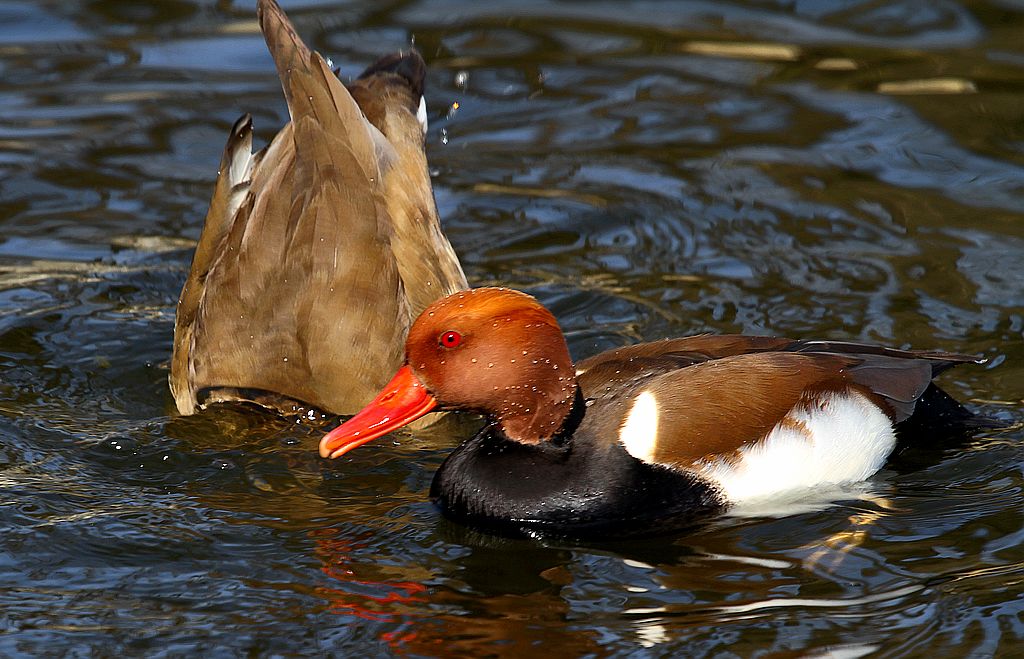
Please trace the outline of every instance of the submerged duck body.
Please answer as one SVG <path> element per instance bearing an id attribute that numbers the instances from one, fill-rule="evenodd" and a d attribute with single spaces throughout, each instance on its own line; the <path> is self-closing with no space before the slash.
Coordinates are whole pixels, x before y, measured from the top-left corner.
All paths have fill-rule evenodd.
<path id="1" fill-rule="evenodd" d="M 401 365 L 405 337 L 413 319 L 432 301 L 467 286 L 463 271 L 439 224 L 424 151 L 426 115 L 423 93 L 425 66 L 417 52 L 397 53 L 379 59 L 346 88 L 321 56 L 304 45 L 281 8 L 272 0 L 258 1 L 259 22 L 281 80 L 291 120 L 262 151 L 252 154 L 253 124 L 247 115 L 237 122 L 228 139 L 206 221 L 177 307 L 170 385 L 178 411 L 188 415 L 214 402 L 247 400 L 286 414 L 310 407 L 336 414 L 355 414 L 386 382 L 386 373 Z"/>
<path id="2" fill-rule="evenodd" d="M 740 503 L 768 500 L 803 489 L 863 480 L 880 468 L 902 438 L 968 431 L 986 425 L 932 383 L 933 376 L 959 363 L 980 361 L 973 357 L 939 352 L 897 350 L 862 344 L 746 336 L 697 336 L 622 347 L 573 364 L 560 328 L 552 315 L 530 296 L 505 289 L 479 289 L 457 293 L 430 305 L 412 326 L 406 346 L 406 363 L 381 394 L 361 412 L 323 438 L 320 453 L 335 458 L 436 408 L 476 411 L 489 419 L 483 431 L 454 450 L 435 475 L 430 494 L 447 517 L 502 533 L 555 533 L 580 537 L 665 532 Z"/>

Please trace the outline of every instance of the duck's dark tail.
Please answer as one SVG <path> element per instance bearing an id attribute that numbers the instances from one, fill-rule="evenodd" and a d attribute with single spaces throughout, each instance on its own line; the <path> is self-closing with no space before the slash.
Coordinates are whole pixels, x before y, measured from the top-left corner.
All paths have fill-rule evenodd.
<path id="1" fill-rule="evenodd" d="M 991 418 L 972 412 L 932 382 L 918 400 L 911 416 L 896 426 L 897 435 L 901 443 L 914 444 L 934 443 L 936 441 L 962 439 L 984 431 L 997 429 L 1004 425 Z"/>

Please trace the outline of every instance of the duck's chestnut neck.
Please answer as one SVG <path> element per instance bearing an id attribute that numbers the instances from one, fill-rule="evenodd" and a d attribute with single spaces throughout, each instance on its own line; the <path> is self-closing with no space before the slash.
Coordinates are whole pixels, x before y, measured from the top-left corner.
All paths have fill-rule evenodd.
<path id="1" fill-rule="evenodd" d="M 511 440 L 526 444 L 534 444 L 551 439 L 560 431 L 572 410 L 577 390 L 576 381 L 571 360 L 562 363 L 546 358 L 541 358 L 535 371 L 536 375 L 530 382 L 510 383 L 500 391 L 501 396 L 494 407 L 486 411 L 498 424 L 503 434 Z"/>

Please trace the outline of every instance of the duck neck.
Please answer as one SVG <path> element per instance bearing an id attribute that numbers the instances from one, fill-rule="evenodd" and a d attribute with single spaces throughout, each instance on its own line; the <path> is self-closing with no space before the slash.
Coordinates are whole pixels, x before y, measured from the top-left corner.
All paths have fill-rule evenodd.
<path id="1" fill-rule="evenodd" d="M 523 400 L 507 407 L 497 424 L 504 436 L 511 440 L 524 444 L 534 445 L 570 434 L 580 422 L 575 418 L 581 416 L 584 408 L 579 389 L 573 377 L 569 376 L 566 381 L 560 381 L 557 386 L 546 390 L 532 391 L 524 391 Z M 574 426 L 566 432 L 568 425 Z"/>

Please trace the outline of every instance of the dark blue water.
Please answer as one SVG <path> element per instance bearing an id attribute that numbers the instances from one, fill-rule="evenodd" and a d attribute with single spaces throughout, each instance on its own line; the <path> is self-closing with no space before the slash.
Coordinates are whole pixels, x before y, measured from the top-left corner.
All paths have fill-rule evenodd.
<path id="1" fill-rule="evenodd" d="M 315 456 L 318 431 L 232 409 L 177 418 L 166 384 L 175 304 L 202 222 L 227 130 L 247 110 L 266 141 L 288 116 L 249 3 L 185 0 L 0 3 L 0 654 L 266 654 L 563 656 L 1015 656 L 1024 645 L 1024 478 L 1024 40 L 1024 7 L 1015 2 L 521 2 L 283 3 L 306 38 L 351 76 L 377 55 L 415 43 L 430 64 L 428 149 L 441 216 L 472 283 L 516 285 L 540 297 L 560 317 L 577 357 L 636 340 L 717 330 L 859 340 L 985 355 L 986 367 L 961 367 L 941 380 L 951 393 L 1015 429 L 904 456 L 867 482 L 815 507 L 723 519 L 684 536 L 602 546 L 495 540 L 443 521 L 425 498 L 431 475 L 453 442 L 440 434 L 399 435 L 329 463 Z"/>

